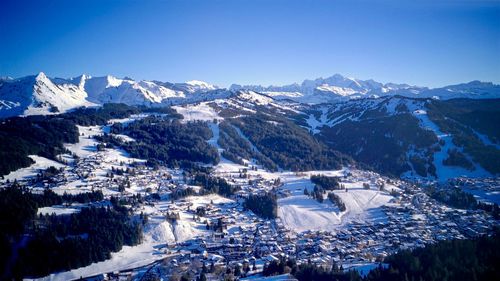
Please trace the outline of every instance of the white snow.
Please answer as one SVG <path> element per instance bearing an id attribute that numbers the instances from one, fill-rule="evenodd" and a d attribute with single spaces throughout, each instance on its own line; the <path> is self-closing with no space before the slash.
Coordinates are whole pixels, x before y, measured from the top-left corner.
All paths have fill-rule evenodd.
<path id="1" fill-rule="evenodd" d="M 272 103 L 274 100 L 272 98 L 268 97 L 265 96 L 252 91 L 243 91 L 239 93 L 238 97 L 245 100 L 249 101 L 258 105 L 266 105 Z"/>
<path id="2" fill-rule="evenodd" d="M 475 164 L 475 169 L 472 171 L 466 169 L 462 167 L 454 166 L 448 166 L 443 164 L 443 161 L 448 158 L 448 150 L 452 148 L 462 150 L 455 146 L 452 140 L 452 136 L 449 134 L 443 133 L 436 124 L 431 121 L 428 116 L 426 110 L 418 109 L 411 112 L 419 121 L 421 126 L 426 129 L 433 131 L 439 140 L 443 141 L 444 144 L 439 151 L 434 154 L 434 161 L 433 163 L 436 168 L 437 179 L 440 181 L 445 181 L 449 179 L 462 176 L 477 177 L 488 177 L 492 175 L 477 164 Z"/>
<path id="3" fill-rule="evenodd" d="M 64 145 L 66 149 L 80 157 L 86 157 L 97 151 L 96 146 L 99 143 L 93 138 L 97 135 L 102 133 L 100 126 L 81 126 L 77 125 L 79 133 L 79 142 L 72 144 L 66 144 Z"/>
<path id="4" fill-rule="evenodd" d="M 66 166 L 60 163 L 40 156 L 34 155 L 29 155 L 29 158 L 36 162 L 28 167 L 19 169 L 8 174 L 4 176 L 5 180 L 10 180 L 12 183 L 15 179 L 19 180 L 23 180 L 37 175 L 41 170 L 45 170 L 51 166 L 58 168 L 64 167 Z"/>
<path id="5" fill-rule="evenodd" d="M 130 105 L 144 105 L 148 106 L 177 104 L 205 100 L 212 100 L 221 95 L 228 95 L 223 93 L 210 93 L 219 89 L 218 87 L 201 81 L 191 81 L 187 83 L 179 83 L 175 84 L 152 81 L 136 81 L 128 78 L 122 79 L 109 75 L 101 77 L 93 77 L 85 75 L 70 79 L 50 78 L 41 72 L 37 75 L 24 77 L 18 79 L 2 80 L 2 87 L 0 91 L 0 117 L 6 117 L 18 115 L 55 114 L 83 106 L 97 106 L 107 103 L 124 103 Z"/>
<path id="6" fill-rule="evenodd" d="M 175 85 L 176 87 L 181 89 L 186 92 L 192 94 L 196 94 L 209 91 L 217 90 L 219 88 L 216 86 L 203 81 L 196 80 L 192 80 L 184 83 L 176 83 Z"/>
<path id="7" fill-rule="evenodd" d="M 279 199 L 278 217 L 279 217 L 287 228 L 298 232 L 302 232 L 308 230 L 324 230 L 333 231 L 341 222 L 342 214 L 339 214 L 337 208 L 327 200 L 323 203 L 319 203 L 315 200 L 305 195 L 295 195 L 283 199 Z"/>
<path id="8" fill-rule="evenodd" d="M 113 134 L 113 136 L 119 139 L 124 142 L 134 142 L 135 140 L 135 139 L 130 137 L 126 135 L 120 134 Z"/>
<path id="9" fill-rule="evenodd" d="M 96 275 L 104 273 L 134 268 L 149 264 L 166 256 L 163 251 L 157 248 L 153 244 L 145 242 L 137 246 L 125 246 L 118 252 L 111 254 L 111 259 L 104 261 L 91 264 L 87 266 L 64 272 L 55 273 L 43 278 L 36 279 L 34 280 L 53 281 L 62 281 L 78 279 L 84 277 Z"/>
<path id="10" fill-rule="evenodd" d="M 52 215 L 50 214 L 61 215 L 65 215 L 74 213 L 79 212 L 79 208 L 74 206 L 70 207 L 67 207 L 59 205 L 54 205 L 54 206 L 39 208 L 37 212 L 38 215 L 43 214 L 47 214 Z"/>
<path id="11" fill-rule="evenodd" d="M 366 190 L 362 187 L 363 182 L 357 182 L 355 183 L 343 183 L 348 190 L 347 192 L 343 190 L 334 191 L 342 200 L 345 204 L 347 209 L 345 216 L 347 221 L 349 220 L 379 222 L 387 220 L 385 215 L 380 207 L 390 202 L 393 197 L 386 192 L 376 190 L 372 189 Z"/>
<path id="12" fill-rule="evenodd" d="M 320 110 L 321 110 L 321 114 L 319 120 L 316 118 L 314 114 L 309 114 L 308 119 L 306 119 L 309 128 L 312 130 L 313 134 L 316 134 L 320 132 L 319 128 L 323 126 L 328 125 L 328 121 L 327 116 L 328 108 L 326 107 L 321 107 Z"/>
<path id="13" fill-rule="evenodd" d="M 303 94 L 299 92 L 294 92 L 276 91 L 263 91 L 262 93 L 272 97 L 276 99 L 296 98 L 299 98 L 303 96 Z"/>
<path id="14" fill-rule="evenodd" d="M 359 91 L 357 91 L 351 88 L 342 87 L 327 85 L 329 84 L 324 84 L 315 88 L 317 89 L 315 90 L 326 92 L 331 92 L 332 94 L 344 97 L 356 94 L 357 93 L 359 93 Z"/>
<path id="15" fill-rule="evenodd" d="M 201 103 L 187 106 L 174 106 L 173 108 L 180 114 L 184 116 L 183 122 L 194 121 L 209 121 L 218 120 L 222 119 L 212 107 L 205 102 Z"/>
<path id="16" fill-rule="evenodd" d="M 0 100 L 0 110 L 7 109 L 12 109 L 21 105 L 20 102 L 15 102 L 3 100 Z"/>
<path id="17" fill-rule="evenodd" d="M 304 195 L 304 187 L 311 191 L 315 185 L 310 181 L 310 176 L 314 174 L 321 174 L 329 176 L 341 176 L 345 172 L 341 169 L 336 171 L 313 171 L 301 173 L 274 173 L 275 178 L 279 177 L 284 184 L 282 188 L 289 191 L 291 195 L 278 200 L 278 217 L 280 217 L 286 227 L 292 230 L 299 232 L 309 230 L 320 230 L 333 231 L 345 224 L 352 221 L 368 221 L 375 222 L 382 221 L 386 219 L 385 215 L 380 207 L 388 203 L 393 197 L 386 192 L 372 189 L 366 191 L 363 187 L 364 181 L 361 180 L 353 182 L 342 182 L 349 191 L 339 190 L 332 191 L 340 197 L 346 206 L 346 211 L 342 212 L 325 197 L 324 203 L 320 203 L 308 196 Z"/>

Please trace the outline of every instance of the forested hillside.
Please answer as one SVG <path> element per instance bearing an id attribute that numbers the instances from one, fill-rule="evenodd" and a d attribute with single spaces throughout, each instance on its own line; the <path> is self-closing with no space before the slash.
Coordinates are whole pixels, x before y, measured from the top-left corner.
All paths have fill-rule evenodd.
<path id="1" fill-rule="evenodd" d="M 27 155 L 39 155 L 51 159 L 55 159 L 57 155 L 65 151 L 62 143 L 74 143 L 78 141 L 78 130 L 73 122 L 57 117 L 31 116 L 26 118 L 16 117 L 5 120 L 0 123 L 0 160 L 0 176 L 5 175 L 12 171 L 28 166 L 34 162 Z"/>
<path id="2" fill-rule="evenodd" d="M 179 118 L 175 111 L 169 108 L 141 108 L 129 106 L 122 104 L 106 104 L 101 107 L 91 108 L 80 108 L 67 113 L 58 115 L 42 116 L 15 117 L 3 120 L 0 124 L 0 159 L 5 159 L 5 161 L 0 161 L 0 176 L 5 175 L 12 171 L 31 165 L 33 162 L 27 155 L 37 155 L 57 161 L 56 156 L 65 152 L 63 143 L 73 143 L 77 142 L 79 133 L 76 125 L 86 126 L 95 125 L 104 125 L 111 119 L 125 118 L 141 112 L 155 112 L 165 115 Z"/>
<path id="3" fill-rule="evenodd" d="M 500 276 L 500 270 L 497 263 L 500 259 L 500 234 L 498 231 L 493 237 L 484 237 L 474 240 L 463 240 L 441 241 L 439 243 L 410 251 L 406 250 L 390 256 L 384 261 L 390 265 L 387 269 L 381 268 L 371 271 L 365 280 L 373 281 L 426 280 L 431 281 L 478 280 L 499 280 Z"/>
<path id="4" fill-rule="evenodd" d="M 122 147 L 134 157 L 146 159 L 152 164 L 165 164 L 171 167 L 188 167 L 192 166 L 193 162 L 199 162 L 207 164 L 217 164 L 219 160 L 219 156 L 216 149 L 206 142 L 212 137 L 212 132 L 208 127 L 206 123 L 200 122 L 191 122 L 183 123 L 174 118 L 152 116 L 133 122 L 125 127 L 118 125 L 112 126 L 112 132 L 128 135 L 137 141 L 130 142 L 124 142 L 104 136 L 102 140 L 106 142 L 110 141 L 117 145 Z"/>
<path id="5" fill-rule="evenodd" d="M 500 154 L 498 139 L 500 132 L 496 124 L 500 122 L 500 107 L 499 100 L 480 100 L 462 99 L 441 101 L 429 99 L 415 99 L 399 97 L 377 99 L 369 99 L 312 107 L 305 111 L 310 116 L 297 114 L 294 118 L 300 126 L 313 126 L 314 135 L 332 148 L 349 155 L 357 161 L 365 164 L 379 172 L 398 177 L 404 174 L 411 173 L 423 177 L 436 177 L 440 175 L 435 170 L 445 168 L 452 173 L 454 167 L 464 168 L 460 173 L 474 175 L 480 173 L 480 168 L 484 168 L 492 175 L 499 174 Z"/>
<path id="6" fill-rule="evenodd" d="M 258 149 L 259 151 L 273 161 L 279 168 L 288 169 L 294 171 L 300 171 L 330 169 L 336 169 L 340 168 L 342 164 L 346 165 L 352 163 L 352 160 L 339 152 L 329 148 L 320 141 L 311 136 L 308 131 L 298 126 L 289 120 L 282 118 L 276 118 L 261 114 L 257 114 L 252 116 L 246 116 L 235 119 L 230 122 L 240 129 Z"/>
<path id="7" fill-rule="evenodd" d="M 56 271 L 73 269 L 110 258 L 110 253 L 120 250 L 123 245 L 136 245 L 141 241 L 142 235 L 141 224 L 131 220 L 128 208 L 123 206 L 117 200 L 112 198 L 110 207 L 87 207 L 74 214 L 61 216 L 51 215 L 37 215 L 38 208 L 64 203 L 79 201 L 83 202 L 87 199 L 102 200 L 102 192 L 89 194 L 83 193 L 77 196 L 66 195 L 60 196 L 49 190 L 45 190 L 43 194 L 34 194 L 29 190 L 14 183 L 13 185 L 0 190 L 0 253 L 0 267 L 2 271 L 0 277 L 4 280 L 8 280 L 12 277 L 18 279 L 25 277 L 40 277 Z"/>
<path id="8" fill-rule="evenodd" d="M 495 100 L 478 102 L 473 100 L 452 100 L 450 101 L 431 101 L 427 106 L 429 109 L 429 118 L 438 125 L 441 131 L 452 135 L 454 144 L 463 149 L 463 152 L 471 156 L 472 160 L 478 163 L 485 169 L 494 174 L 500 173 L 500 152 L 498 145 L 500 138 L 500 130 L 498 126 L 500 123 L 500 100 Z M 469 160 L 460 152 L 456 150 L 449 153 L 451 159 L 457 159 L 458 154 L 459 160 L 452 162 L 459 166 L 468 168 L 472 165 Z"/>
<path id="9" fill-rule="evenodd" d="M 432 154 L 437 148 L 437 137 L 431 132 L 423 129 L 418 125 L 418 121 L 409 114 L 400 114 L 391 116 L 382 116 L 355 121 L 347 120 L 333 127 L 327 127 L 323 129 L 319 137 L 335 149 L 350 155 L 356 160 L 366 164 L 374 169 L 383 173 L 398 176 L 404 172 L 411 169 L 410 164 L 414 166 L 417 172 L 422 176 L 431 175 L 435 175 L 435 168 L 432 164 Z M 426 152 L 422 155 L 416 154 L 408 157 L 406 153 L 412 149 L 419 149 Z"/>

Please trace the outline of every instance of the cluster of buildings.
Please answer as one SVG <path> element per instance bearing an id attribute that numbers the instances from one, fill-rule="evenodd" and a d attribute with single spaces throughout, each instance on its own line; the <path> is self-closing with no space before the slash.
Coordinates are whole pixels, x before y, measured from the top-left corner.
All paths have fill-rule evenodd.
<path id="1" fill-rule="evenodd" d="M 146 275 L 143 268 L 126 276 L 153 277 L 157 274 L 171 277 L 187 273 L 196 278 L 204 271 L 209 279 L 216 279 L 225 274 L 233 274 L 235 278 L 259 273 L 267 263 L 284 258 L 294 259 L 299 263 L 311 262 L 330 269 L 334 265 L 345 268 L 356 264 L 379 263 L 388 255 L 402 249 L 411 249 L 441 240 L 462 239 L 487 234 L 499 223 L 483 210 L 461 210 L 447 207 L 429 197 L 416 185 L 397 180 L 389 181 L 391 186 L 397 186 L 397 191 L 391 193 L 395 199 L 381 207 L 387 219 L 380 222 L 368 221 L 354 221 L 340 225 L 336 231 L 307 231 L 298 233 L 285 227 L 281 219 L 267 220 L 260 218 L 243 207 L 244 198 L 251 194 L 273 192 L 279 197 L 289 196 L 289 190 L 281 189 L 280 179 L 266 179 L 255 174 L 251 176 L 244 171 L 234 174 L 222 175 L 227 181 L 240 187 L 229 203 L 209 203 L 196 207 L 186 199 L 171 200 L 169 196 L 173 191 L 197 188 L 187 184 L 188 180 L 182 171 L 163 168 L 155 170 L 144 166 L 107 159 L 101 151 L 83 158 L 75 160 L 75 164 L 57 175 L 50 181 L 42 183 L 44 187 L 57 188 L 67 187 L 74 181 L 70 188 L 75 191 L 103 190 L 103 194 L 126 197 L 138 193 L 145 194 L 145 205 L 155 206 L 157 201 L 169 201 L 168 207 L 155 215 L 163 216 L 174 225 L 176 220 L 186 219 L 178 213 L 186 214 L 204 230 L 189 239 L 168 244 L 165 248 L 166 258 L 147 267 Z M 473 186 L 482 190 L 497 191 L 500 187 L 500 179 L 475 179 L 459 178 L 449 184 L 457 186 Z M 369 180 L 370 184 L 383 188 L 388 181 L 374 173 L 366 172 L 362 176 Z M 110 175 L 109 170 L 111 166 L 126 172 Z M 119 186 L 126 180 L 128 184 L 124 191 L 119 192 Z M 354 178 L 346 174 L 341 181 L 352 182 Z M 118 273 L 110 276 L 124 276 Z"/>

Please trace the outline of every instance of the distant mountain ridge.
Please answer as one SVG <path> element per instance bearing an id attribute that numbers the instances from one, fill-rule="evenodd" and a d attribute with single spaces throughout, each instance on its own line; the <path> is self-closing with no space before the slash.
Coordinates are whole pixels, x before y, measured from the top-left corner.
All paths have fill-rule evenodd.
<path id="1" fill-rule="evenodd" d="M 397 95 L 418 98 L 433 98 L 442 99 L 465 98 L 479 99 L 490 98 L 500 98 L 500 85 L 478 81 L 432 89 L 404 84 L 388 83 L 384 84 L 373 80 L 363 80 L 345 77 L 339 74 L 326 78 L 320 78 L 313 80 L 305 80 L 300 84 L 296 83 L 283 86 L 269 86 L 251 85 L 243 86 L 235 84 L 226 89 L 202 81 L 194 80 L 183 83 L 177 83 L 141 80 L 137 81 L 127 77 L 119 78 L 109 75 L 101 77 L 93 77 L 85 74 L 77 77 L 68 79 L 60 78 L 49 78 L 41 71 L 39 74 L 15 79 L 8 77 L 0 77 L 0 117 L 6 117 L 20 115 L 49 114 L 63 112 L 80 106 L 97 106 L 107 103 L 124 103 L 128 105 L 158 106 L 184 104 L 227 97 L 238 91 L 252 91 L 262 93 L 276 100 L 290 100 L 295 102 L 313 104 L 328 103 L 368 97 L 372 98 Z"/>
<path id="2" fill-rule="evenodd" d="M 250 90 L 264 93 L 279 99 L 289 99 L 312 104 L 357 98 L 396 95 L 418 98 L 433 98 L 442 99 L 465 98 L 500 98 L 500 86 L 489 82 L 472 81 L 468 83 L 447 86 L 433 89 L 405 84 L 388 83 L 384 84 L 371 79 L 367 80 L 363 80 L 345 77 L 339 74 L 326 78 L 320 78 L 313 80 L 305 80 L 300 84 L 296 83 L 282 86 L 278 86 L 242 85 L 234 84 L 230 86 L 230 90 Z"/>

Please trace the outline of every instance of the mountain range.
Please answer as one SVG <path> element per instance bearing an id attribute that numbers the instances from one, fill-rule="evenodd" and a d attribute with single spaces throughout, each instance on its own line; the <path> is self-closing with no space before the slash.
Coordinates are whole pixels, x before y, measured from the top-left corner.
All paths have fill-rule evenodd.
<path id="1" fill-rule="evenodd" d="M 313 103 L 322 103 L 348 99 L 368 97 L 377 97 L 395 95 L 418 98 L 431 98 L 442 99 L 465 98 L 496 98 L 500 97 L 500 85 L 496 85 L 492 83 L 477 81 L 455 85 L 451 85 L 440 88 L 429 88 L 404 84 L 388 83 L 384 84 L 371 79 L 367 80 L 363 80 L 342 76 L 339 73 L 327 78 L 320 78 L 313 80 L 305 80 L 300 84 L 296 83 L 283 86 L 271 86 L 265 87 L 258 85 L 249 85 L 243 86 L 234 84 L 230 86 L 230 90 L 240 90 L 245 89 L 263 93 L 279 99 L 292 99 L 300 102 Z"/>
<path id="2" fill-rule="evenodd" d="M 492 83 L 476 81 L 433 89 L 405 84 L 388 83 L 384 84 L 373 80 L 362 80 L 345 77 L 339 74 L 326 78 L 320 78 L 313 80 L 305 80 L 300 84 L 296 83 L 282 86 L 238 85 L 234 84 L 227 88 L 223 88 L 201 81 L 194 80 L 183 83 L 175 83 L 156 81 L 137 81 L 127 77 L 119 78 L 110 75 L 102 77 L 95 77 L 84 75 L 69 79 L 57 78 L 50 78 L 42 72 L 38 74 L 19 78 L 0 77 L 0 117 L 58 113 L 82 106 L 96 106 L 108 103 L 123 103 L 129 105 L 160 106 L 184 104 L 227 97 L 237 91 L 252 91 L 262 93 L 276 100 L 288 100 L 301 103 L 316 104 L 327 103 L 369 97 L 393 96 L 397 95 L 409 97 L 442 99 L 465 98 L 479 99 L 500 97 L 500 86 Z"/>

